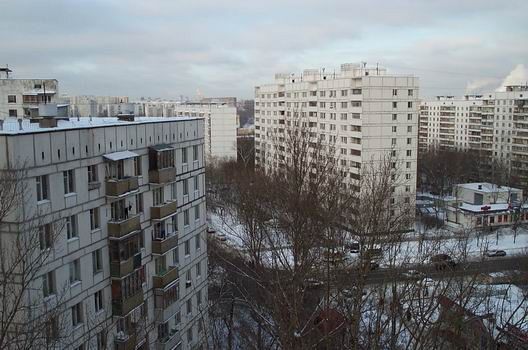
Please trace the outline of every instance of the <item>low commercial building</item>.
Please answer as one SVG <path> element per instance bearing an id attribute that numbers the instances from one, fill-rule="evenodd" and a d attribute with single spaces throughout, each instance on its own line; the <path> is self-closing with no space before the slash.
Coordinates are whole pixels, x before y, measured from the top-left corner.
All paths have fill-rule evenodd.
<path id="1" fill-rule="evenodd" d="M 448 224 L 466 228 L 488 228 L 511 225 L 515 223 L 521 223 L 528 222 L 528 204 L 523 197 L 523 191 L 519 189 L 505 186 L 499 186 L 489 183 L 468 183 L 466 184 L 459 184 L 454 186 L 452 195 L 454 199 L 447 206 L 447 220 Z"/>

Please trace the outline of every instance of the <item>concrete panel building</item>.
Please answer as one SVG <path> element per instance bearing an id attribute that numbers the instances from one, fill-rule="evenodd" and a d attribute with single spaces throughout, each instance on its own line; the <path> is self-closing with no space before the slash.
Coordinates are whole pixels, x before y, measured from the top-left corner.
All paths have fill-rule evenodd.
<path id="1" fill-rule="evenodd" d="M 258 166 L 269 169 L 277 166 L 281 161 L 275 154 L 275 149 L 280 149 L 286 130 L 292 127 L 292 121 L 300 121 L 308 126 L 310 132 L 317 136 L 322 143 L 332 145 L 337 149 L 341 169 L 346 175 L 346 185 L 355 186 L 361 175 L 361 167 L 367 163 L 391 157 L 398 164 L 403 182 L 394 190 L 395 196 L 408 203 L 413 203 L 416 186 L 416 168 L 417 164 L 419 85 L 417 77 L 405 75 L 401 76 L 388 74 L 384 68 L 367 68 L 363 66 L 344 63 L 338 73 L 327 73 L 323 70 L 305 70 L 302 75 L 290 74 L 276 74 L 273 82 L 255 87 L 255 161 Z"/>
<path id="2" fill-rule="evenodd" d="M 0 124 L 0 169 L 14 169 L 24 164 L 26 171 L 23 180 L 29 196 L 4 223 L 0 237 L 4 244 L 17 235 L 24 235 L 19 220 L 38 222 L 42 249 L 49 249 L 49 258 L 27 292 L 27 300 L 35 300 L 43 305 L 52 306 L 59 303 L 62 307 L 60 334 L 53 335 L 51 341 L 60 336 L 62 342 L 56 346 L 62 349 L 194 349 L 202 346 L 207 315 L 207 257 L 204 158 L 204 120 L 199 118 L 143 118 L 127 116 L 127 121 L 116 118 L 85 118 L 36 123 L 9 118 Z M 55 241 L 46 240 L 52 223 L 58 221 L 67 222 Z"/>

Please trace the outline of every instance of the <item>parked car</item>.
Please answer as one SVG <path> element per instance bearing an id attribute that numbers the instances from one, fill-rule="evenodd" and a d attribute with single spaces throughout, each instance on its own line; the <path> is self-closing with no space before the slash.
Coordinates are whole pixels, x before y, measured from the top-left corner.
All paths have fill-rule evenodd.
<path id="1" fill-rule="evenodd" d="M 223 233 L 218 233 L 216 236 L 218 240 L 222 241 L 223 242 L 227 241 L 227 238 L 225 234 Z"/>
<path id="2" fill-rule="evenodd" d="M 368 265 L 368 270 L 373 271 L 373 270 L 377 270 L 380 266 L 380 264 L 378 262 L 374 261 L 370 261 Z"/>
<path id="3" fill-rule="evenodd" d="M 452 269 L 456 267 L 456 263 L 449 255 L 445 254 L 438 254 L 431 257 L 431 262 L 434 266 L 436 270 L 443 270 L 446 268 L 450 268 Z"/>
<path id="4" fill-rule="evenodd" d="M 214 228 L 210 227 L 207 228 L 207 233 L 212 234 L 216 233 L 216 230 Z"/>
<path id="5" fill-rule="evenodd" d="M 484 254 L 488 257 L 502 257 L 507 255 L 505 251 L 503 250 L 489 250 Z"/>
<path id="6" fill-rule="evenodd" d="M 348 247 L 350 251 L 350 253 L 356 254 L 360 252 L 360 246 L 358 242 L 353 242 L 349 244 Z"/>
<path id="7" fill-rule="evenodd" d="M 423 272 L 415 270 L 408 270 L 402 273 L 404 277 L 410 278 L 421 279 L 425 277 L 425 275 Z"/>

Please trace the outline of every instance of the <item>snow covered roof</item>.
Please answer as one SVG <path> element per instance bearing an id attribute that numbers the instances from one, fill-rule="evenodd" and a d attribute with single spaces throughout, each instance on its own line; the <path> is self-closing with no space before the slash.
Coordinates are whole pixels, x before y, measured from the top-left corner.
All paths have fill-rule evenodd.
<path id="1" fill-rule="evenodd" d="M 494 184 L 483 182 L 479 183 L 474 183 L 458 184 L 457 186 L 465 189 L 486 193 L 495 193 L 500 192 L 505 193 L 513 191 L 520 191 L 520 189 L 508 187 L 506 186 L 498 186 Z"/>
<path id="2" fill-rule="evenodd" d="M 57 127 L 49 128 L 39 126 L 39 123 L 31 123 L 29 119 L 22 119 L 22 130 L 19 130 L 19 124 L 17 118 L 6 118 L 3 122 L 3 127 L 0 131 L 0 135 L 9 135 L 24 134 L 40 132 L 47 132 L 61 130 L 68 130 L 101 127 L 119 126 L 141 124 L 171 122 L 186 120 L 198 120 L 203 118 L 184 116 L 179 117 L 135 117 L 133 121 L 128 121 L 120 120 L 115 117 L 96 117 L 90 118 L 86 117 L 77 119 L 78 118 L 70 118 L 69 120 L 59 119 L 58 122 Z"/>
<path id="3" fill-rule="evenodd" d="M 136 157 L 138 156 L 138 154 L 127 150 L 125 151 L 121 151 L 103 155 L 103 157 L 112 161 L 116 161 L 120 160 L 125 159 Z"/>
<path id="4" fill-rule="evenodd" d="M 504 211 L 511 209 L 510 204 L 506 203 L 488 204 L 476 205 L 463 202 L 463 203 L 460 204 L 459 208 L 462 210 L 477 213 L 493 212 Z M 524 204 L 523 203 L 522 208 L 528 208 L 528 204 Z"/>

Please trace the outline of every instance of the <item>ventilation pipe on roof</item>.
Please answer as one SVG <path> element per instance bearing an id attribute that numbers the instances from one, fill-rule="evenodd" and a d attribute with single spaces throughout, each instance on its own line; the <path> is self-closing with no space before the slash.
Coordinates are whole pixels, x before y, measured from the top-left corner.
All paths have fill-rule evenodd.
<path id="1" fill-rule="evenodd" d="M 19 129 L 20 131 L 23 130 L 22 124 L 23 120 L 22 119 L 18 119 Z"/>

